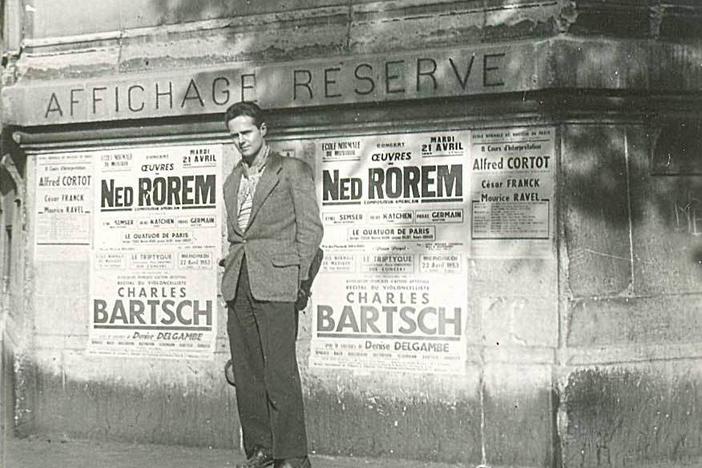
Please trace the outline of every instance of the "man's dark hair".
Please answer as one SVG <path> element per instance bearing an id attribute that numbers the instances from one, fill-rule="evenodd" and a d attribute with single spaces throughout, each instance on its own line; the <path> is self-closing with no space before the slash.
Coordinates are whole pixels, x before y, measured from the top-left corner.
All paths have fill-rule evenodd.
<path id="1" fill-rule="evenodd" d="M 239 116 L 247 116 L 252 117 L 256 126 L 260 128 L 261 124 L 265 122 L 264 111 L 255 103 L 248 101 L 241 101 L 229 106 L 225 112 L 225 125 L 227 125 L 229 121 Z"/>

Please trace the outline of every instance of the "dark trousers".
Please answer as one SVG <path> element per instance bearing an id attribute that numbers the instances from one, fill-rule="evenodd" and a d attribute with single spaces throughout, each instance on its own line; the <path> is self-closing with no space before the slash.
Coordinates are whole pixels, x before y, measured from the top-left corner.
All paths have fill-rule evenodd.
<path id="1" fill-rule="evenodd" d="M 272 449 L 275 458 L 288 458 L 304 456 L 308 453 L 301 386 L 295 351 L 297 320 L 293 302 L 278 302 L 258 301 L 252 297 L 245 259 L 242 265 L 235 299 L 228 303 L 228 330 L 235 382 L 238 411 L 243 434 L 244 448 L 248 456 L 256 445 Z"/>

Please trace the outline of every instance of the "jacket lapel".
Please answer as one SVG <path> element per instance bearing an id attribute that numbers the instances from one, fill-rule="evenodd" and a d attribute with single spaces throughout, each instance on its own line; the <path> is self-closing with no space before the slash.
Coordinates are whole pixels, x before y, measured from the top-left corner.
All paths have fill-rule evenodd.
<path id="1" fill-rule="evenodd" d="M 225 191 L 225 200 L 232 200 L 232 203 L 227 204 L 227 210 L 228 220 L 234 231 L 240 235 L 243 234 L 238 225 L 237 218 L 238 220 L 238 195 L 243 169 L 240 162 L 234 168 L 229 178 L 229 183 L 225 185 L 224 191 Z"/>
<path id="2" fill-rule="evenodd" d="M 276 153 L 271 153 L 265 169 L 256 187 L 252 204 L 252 210 L 249 222 L 249 226 L 251 226 L 257 213 L 265 200 L 279 182 L 279 173 L 282 168 L 281 156 Z"/>

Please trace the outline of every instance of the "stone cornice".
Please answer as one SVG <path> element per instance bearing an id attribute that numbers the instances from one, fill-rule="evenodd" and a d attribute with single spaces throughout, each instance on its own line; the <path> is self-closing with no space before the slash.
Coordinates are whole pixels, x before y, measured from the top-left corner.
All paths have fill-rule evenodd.
<path id="1" fill-rule="evenodd" d="M 547 40 L 423 50 L 419 51 L 332 57 L 324 59 L 255 63 L 235 63 L 206 67 L 192 67 L 154 73 L 108 73 L 100 77 L 81 79 L 23 81 L 3 89 L 4 123 L 26 126 L 153 118 L 220 113 L 231 103 L 241 99 L 257 101 L 269 108 L 292 108 L 433 98 L 443 98 L 539 91 L 553 89 L 616 91 L 628 93 L 685 94 L 702 92 L 702 47 L 694 44 L 673 44 L 650 40 L 579 39 L 561 37 Z"/>

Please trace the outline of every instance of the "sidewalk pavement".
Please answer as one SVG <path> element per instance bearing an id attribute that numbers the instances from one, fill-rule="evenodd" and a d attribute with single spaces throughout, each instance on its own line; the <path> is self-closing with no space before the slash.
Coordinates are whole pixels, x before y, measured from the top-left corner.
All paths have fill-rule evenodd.
<path id="1" fill-rule="evenodd" d="M 228 467 L 233 468 L 235 463 L 243 461 L 244 457 L 237 451 L 233 450 L 161 445 L 141 445 L 125 443 L 94 441 L 72 441 L 58 442 L 36 437 L 24 439 L 8 439 L 4 446 L 4 459 L 0 461 L 0 468 L 224 468 Z M 401 460 L 334 457 L 311 455 L 312 468 L 454 468 L 461 465 L 453 465 Z"/>
<path id="2" fill-rule="evenodd" d="M 23 439 L 10 439 L 5 441 L 3 457 L 0 461 L 0 468 L 233 468 L 235 463 L 243 461 L 244 457 L 234 450 L 176 446 L 136 444 L 95 441 L 51 441 L 37 437 Z M 472 464 L 457 465 L 393 459 L 378 459 L 339 457 L 312 455 L 311 459 L 313 468 L 455 468 L 460 467 L 479 468 Z M 674 462 L 654 462 L 643 464 L 640 468 L 702 468 L 702 459 Z"/>

